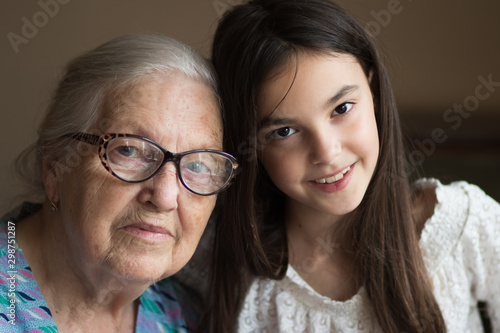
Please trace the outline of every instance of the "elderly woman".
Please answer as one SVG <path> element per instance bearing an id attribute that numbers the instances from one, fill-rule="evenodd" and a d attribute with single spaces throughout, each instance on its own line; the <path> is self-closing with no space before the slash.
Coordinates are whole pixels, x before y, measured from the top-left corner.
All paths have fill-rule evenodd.
<path id="1" fill-rule="evenodd" d="M 1 313 L 0 326 L 2 331 L 87 332 L 156 332 L 191 331 L 196 321 L 196 302 L 180 283 L 169 277 L 183 267 L 193 254 L 216 202 L 216 194 L 228 187 L 237 167 L 235 159 L 222 151 L 222 120 L 213 76 L 206 62 L 188 47 L 170 38 L 159 36 L 127 36 L 115 39 L 76 59 L 68 67 L 39 130 L 39 140 L 18 159 L 20 168 L 32 183 L 36 183 L 44 197 L 41 204 L 25 204 L 15 213 L 4 218 L 0 224 L 1 261 L 0 266 Z"/>

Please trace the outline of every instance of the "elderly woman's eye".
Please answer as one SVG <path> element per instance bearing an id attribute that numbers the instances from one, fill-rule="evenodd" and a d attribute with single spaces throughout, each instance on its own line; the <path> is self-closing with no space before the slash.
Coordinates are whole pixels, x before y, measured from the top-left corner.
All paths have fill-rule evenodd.
<path id="1" fill-rule="evenodd" d="M 135 146 L 129 145 L 120 145 L 108 150 L 108 161 L 112 164 L 112 168 L 120 167 L 130 169 L 144 169 L 148 168 L 153 164 L 155 164 L 157 159 L 155 154 L 151 154 L 152 152 L 145 151 Z"/>
<path id="2" fill-rule="evenodd" d="M 129 146 L 120 146 L 115 149 L 119 154 L 120 154 L 125 157 L 136 157 L 140 155 L 140 150 L 135 147 Z"/>
<path id="3" fill-rule="evenodd" d="M 183 166 L 185 168 L 192 172 L 197 173 L 210 173 L 210 170 L 204 163 L 200 162 L 191 162 Z"/>

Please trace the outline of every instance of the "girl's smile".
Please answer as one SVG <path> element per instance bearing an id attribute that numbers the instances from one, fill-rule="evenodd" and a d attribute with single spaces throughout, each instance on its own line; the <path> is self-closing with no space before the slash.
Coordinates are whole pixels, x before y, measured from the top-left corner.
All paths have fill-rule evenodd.
<path id="1" fill-rule="evenodd" d="M 355 164 L 351 165 L 353 166 L 349 166 L 340 172 L 337 173 L 332 176 L 327 177 L 315 180 L 310 184 L 320 190 L 327 193 L 331 193 L 339 191 L 347 187 L 351 179 L 352 175 L 352 171 Z"/>
<path id="2" fill-rule="evenodd" d="M 331 176 L 327 176 L 318 180 L 315 180 L 316 183 L 323 184 L 327 183 L 330 184 L 338 181 L 343 178 L 344 175 L 350 170 L 350 166 L 349 166 L 343 170 L 342 171 Z"/>
<path id="3" fill-rule="evenodd" d="M 350 212 L 358 206 L 364 196 L 376 165 L 379 151 L 379 142 L 372 95 L 369 85 L 369 80 L 355 58 L 349 54 L 331 54 L 319 55 L 300 54 L 297 58 L 298 63 L 293 61 L 280 73 L 265 82 L 259 101 L 259 114 L 262 122 L 259 133 L 264 140 L 260 159 L 274 184 L 288 197 L 289 202 L 297 211 L 293 213 L 312 211 L 330 216 L 341 216 Z"/>

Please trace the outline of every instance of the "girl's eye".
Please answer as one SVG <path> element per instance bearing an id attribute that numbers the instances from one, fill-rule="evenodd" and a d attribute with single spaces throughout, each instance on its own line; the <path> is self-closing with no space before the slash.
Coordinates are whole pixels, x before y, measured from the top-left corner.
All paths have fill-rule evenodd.
<path id="1" fill-rule="evenodd" d="M 284 127 L 275 130 L 271 132 L 270 137 L 273 138 L 278 139 L 282 139 L 287 137 L 290 136 L 296 132 L 296 130 L 290 127 Z"/>
<path id="2" fill-rule="evenodd" d="M 334 109 L 333 114 L 339 114 L 339 115 L 347 113 L 351 110 L 354 104 L 353 102 L 346 102 L 341 104 Z"/>

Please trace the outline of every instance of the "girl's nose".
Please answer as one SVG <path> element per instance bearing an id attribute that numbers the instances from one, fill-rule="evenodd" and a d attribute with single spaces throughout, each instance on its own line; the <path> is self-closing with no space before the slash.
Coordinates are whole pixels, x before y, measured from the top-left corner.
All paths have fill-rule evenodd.
<path id="1" fill-rule="evenodd" d="M 337 156 L 339 155 L 342 150 L 342 145 L 340 139 L 330 133 L 316 132 L 312 137 L 310 145 L 310 160 L 312 164 L 332 164 Z"/>

